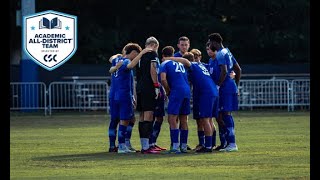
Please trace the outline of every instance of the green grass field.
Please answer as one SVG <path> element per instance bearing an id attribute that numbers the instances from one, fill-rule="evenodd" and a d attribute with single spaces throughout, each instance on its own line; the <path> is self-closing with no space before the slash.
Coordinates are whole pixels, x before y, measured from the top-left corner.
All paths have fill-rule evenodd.
<path id="1" fill-rule="evenodd" d="M 90 114 L 75 113 L 69 114 L 55 114 L 51 116 L 35 115 L 23 115 L 11 114 L 10 121 L 10 179 L 106 179 L 195 179 L 199 180 L 208 179 L 310 179 L 310 112 L 291 112 L 241 111 L 234 114 L 236 130 L 236 140 L 239 148 L 239 152 L 218 152 L 197 154 L 193 152 L 185 154 L 142 154 L 138 153 L 128 154 L 107 153 L 108 141 L 107 130 L 110 116 L 102 113 Z M 167 121 L 165 121 L 158 139 L 158 144 L 168 148 L 170 144 L 169 130 Z M 193 148 L 198 144 L 195 120 L 189 119 L 189 135 L 188 144 Z M 140 143 L 137 124 L 133 128 L 132 143 L 136 149 L 140 149 Z"/>

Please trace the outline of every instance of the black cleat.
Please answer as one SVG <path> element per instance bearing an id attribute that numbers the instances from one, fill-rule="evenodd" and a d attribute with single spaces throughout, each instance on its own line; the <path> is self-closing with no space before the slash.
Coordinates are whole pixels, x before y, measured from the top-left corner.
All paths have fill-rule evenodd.
<path id="1" fill-rule="evenodd" d="M 118 151 L 118 147 L 110 147 L 109 150 L 109 152 L 117 152 Z"/>
<path id="2" fill-rule="evenodd" d="M 213 147 L 214 152 L 215 151 L 220 151 L 218 150 L 222 149 L 226 148 L 226 145 L 218 145 L 220 146 Z"/>
<path id="3" fill-rule="evenodd" d="M 195 147 L 196 148 L 192 150 L 196 151 L 202 148 L 203 147 L 205 147 L 203 145 L 199 144 Z"/>
<path id="4" fill-rule="evenodd" d="M 212 149 L 208 149 L 208 148 L 201 146 L 203 147 L 197 150 L 196 151 L 196 152 L 203 153 L 209 153 L 213 152 Z"/>

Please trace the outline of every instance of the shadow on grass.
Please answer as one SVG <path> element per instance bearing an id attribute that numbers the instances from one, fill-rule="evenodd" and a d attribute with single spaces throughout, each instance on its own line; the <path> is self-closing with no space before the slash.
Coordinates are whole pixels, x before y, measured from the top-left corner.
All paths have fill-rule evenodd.
<path id="1" fill-rule="evenodd" d="M 76 154 L 63 155 L 55 156 L 39 157 L 33 158 L 31 159 L 38 161 L 96 161 L 115 160 L 143 160 L 147 159 L 170 158 L 179 158 L 187 156 L 202 155 L 208 154 L 206 153 L 196 153 L 192 151 L 188 152 L 189 153 L 173 154 L 169 154 L 165 151 L 164 151 L 159 154 L 142 154 L 139 152 L 136 153 L 120 154 L 113 152 L 100 152 L 96 153 Z"/>

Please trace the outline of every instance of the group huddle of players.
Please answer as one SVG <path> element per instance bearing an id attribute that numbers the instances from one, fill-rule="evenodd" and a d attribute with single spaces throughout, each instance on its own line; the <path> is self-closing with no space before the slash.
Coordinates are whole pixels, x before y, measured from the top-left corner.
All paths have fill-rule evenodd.
<path id="1" fill-rule="evenodd" d="M 113 64 L 109 70 L 111 74 L 111 85 L 109 93 L 109 105 L 111 118 L 108 131 L 109 139 L 109 152 L 127 153 L 140 152 L 144 154 L 156 154 L 162 151 L 169 153 L 186 153 L 192 149 L 188 145 L 188 118 L 192 104 L 193 117 L 196 121 L 199 144 L 193 150 L 197 152 L 207 152 L 220 151 L 227 152 L 238 151 L 235 136 L 234 122 L 232 112 L 238 110 L 238 87 L 241 76 L 241 68 L 229 49 L 223 46 L 223 39 L 219 33 L 213 33 L 208 36 L 208 40 L 205 44 L 207 53 L 210 58 L 207 64 L 201 62 L 201 51 L 197 49 L 190 50 L 190 40 L 185 36 L 179 37 L 177 45 L 179 49 L 176 53 L 173 46 L 165 46 L 161 51 L 161 59 L 158 54 L 159 42 L 153 35 L 146 40 L 144 50 L 136 43 L 128 43 L 123 49 L 121 54 L 114 55 L 108 60 Z M 166 111 L 170 130 L 170 149 L 158 146 L 157 141 Z M 133 148 L 130 141 L 133 127 L 136 120 L 134 111 L 139 111 L 139 118 L 138 127 L 141 145 L 141 151 Z M 212 119 L 215 118 L 218 125 L 220 145 L 216 145 L 216 127 Z M 118 136 L 118 145 L 115 143 Z"/>

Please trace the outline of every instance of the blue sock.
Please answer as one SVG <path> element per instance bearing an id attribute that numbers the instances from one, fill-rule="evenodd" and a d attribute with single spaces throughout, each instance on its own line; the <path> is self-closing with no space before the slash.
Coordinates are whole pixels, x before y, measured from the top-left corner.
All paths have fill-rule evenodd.
<path id="1" fill-rule="evenodd" d="M 132 133 L 132 131 L 134 124 L 133 122 L 129 122 L 129 125 L 127 126 L 126 135 L 125 133 L 125 138 L 126 146 L 129 146 L 127 147 L 131 146 L 130 141 Z"/>
<path id="2" fill-rule="evenodd" d="M 174 146 L 179 146 L 179 131 L 181 130 L 177 129 L 170 129 L 170 132 L 171 142 L 173 146 L 173 148 L 178 149 L 176 148 L 179 148 Z"/>
<path id="3" fill-rule="evenodd" d="M 181 128 L 180 133 L 180 144 L 182 145 L 183 144 L 187 145 L 188 135 L 188 130 L 182 130 Z"/>
<path id="4" fill-rule="evenodd" d="M 127 127 L 123 125 L 119 125 L 118 136 L 118 143 L 120 144 L 124 144 L 125 142 L 125 136 Z"/>
<path id="5" fill-rule="evenodd" d="M 117 132 L 117 128 L 118 122 L 115 120 L 111 120 L 109 124 L 108 134 L 109 138 L 109 146 L 111 147 L 115 147 L 115 144 Z"/>
<path id="6" fill-rule="evenodd" d="M 204 145 L 205 143 L 205 137 L 204 139 L 205 135 L 204 137 L 204 131 L 198 131 L 197 135 L 198 134 L 199 145 Z"/>
<path id="7" fill-rule="evenodd" d="M 225 127 L 223 127 L 219 126 L 219 133 L 220 145 L 225 146 L 227 144 L 226 139 L 226 132 Z"/>
<path id="8" fill-rule="evenodd" d="M 212 147 L 216 146 L 216 132 L 214 129 L 212 137 Z"/>
<path id="9" fill-rule="evenodd" d="M 152 144 L 156 143 L 158 137 L 160 133 L 162 122 L 155 121 L 153 125 L 153 130 L 151 136 L 150 140 L 151 138 L 150 144 Z"/>
<path id="10" fill-rule="evenodd" d="M 234 121 L 232 116 L 230 115 L 223 115 L 223 119 L 227 130 L 226 138 L 227 138 L 228 143 L 235 143 L 235 138 L 234 125 Z"/>
<path id="11" fill-rule="evenodd" d="M 205 136 L 205 147 L 209 149 L 213 148 L 212 147 L 212 136 Z"/>

